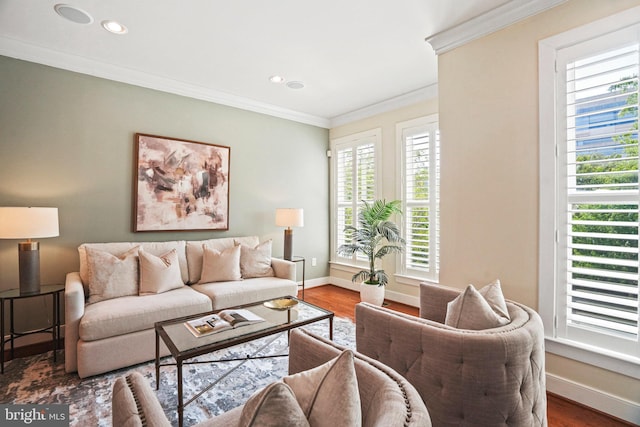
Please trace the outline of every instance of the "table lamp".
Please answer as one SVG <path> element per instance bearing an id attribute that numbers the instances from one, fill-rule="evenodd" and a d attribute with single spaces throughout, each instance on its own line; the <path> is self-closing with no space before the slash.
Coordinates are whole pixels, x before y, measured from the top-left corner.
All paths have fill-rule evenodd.
<path id="1" fill-rule="evenodd" d="M 27 241 L 18 243 L 19 261 L 19 285 L 21 294 L 36 294 L 40 292 L 40 277 L 39 242 L 33 242 L 31 238 L 43 238 L 59 236 L 58 209 L 45 207 L 0 207 L 0 239 L 27 239 Z"/>
<path id="2" fill-rule="evenodd" d="M 284 231 L 284 259 L 288 260 L 292 260 L 293 252 L 293 231 L 290 227 L 303 227 L 304 223 L 303 216 L 303 208 L 276 208 L 276 226 L 287 227 Z"/>

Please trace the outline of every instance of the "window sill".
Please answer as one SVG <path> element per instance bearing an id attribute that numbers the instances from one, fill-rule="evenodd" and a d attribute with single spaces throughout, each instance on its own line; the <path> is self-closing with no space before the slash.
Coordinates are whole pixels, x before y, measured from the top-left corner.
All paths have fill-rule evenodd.
<path id="1" fill-rule="evenodd" d="M 404 274 L 394 274 L 397 283 L 417 287 L 419 287 L 420 283 L 425 282 L 436 284 L 438 283 L 437 280 L 432 280 L 424 277 L 412 276 Z"/>
<path id="2" fill-rule="evenodd" d="M 583 345 L 572 341 L 549 337 L 545 337 L 545 350 L 550 353 L 565 357 L 602 368 L 640 380 L 640 359 Z"/>

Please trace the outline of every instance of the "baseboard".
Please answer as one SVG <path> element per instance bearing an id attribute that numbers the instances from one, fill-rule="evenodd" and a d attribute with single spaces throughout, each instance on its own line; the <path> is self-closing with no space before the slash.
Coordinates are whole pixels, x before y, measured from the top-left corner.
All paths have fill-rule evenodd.
<path id="1" fill-rule="evenodd" d="M 329 277 L 321 277 L 323 278 L 307 279 L 305 281 L 305 289 L 308 289 L 316 287 L 325 285 L 331 282 Z M 297 282 L 299 283 L 300 286 L 301 282 Z"/>
<path id="2" fill-rule="evenodd" d="M 420 307 L 419 297 L 412 296 L 397 292 L 385 289 L 385 299 L 396 302 L 415 307 Z M 350 280 L 342 279 L 334 277 L 325 278 L 326 282 L 324 284 L 329 283 L 336 286 L 359 292 L 359 285 L 352 282 Z"/>
<path id="3" fill-rule="evenodd" d="M 579 403 L 633 424 L 640 424 L 640 406 L 639 404 L 583 385 L 552 374 L 547 373 L 546 378 L 547 391 Z"/>

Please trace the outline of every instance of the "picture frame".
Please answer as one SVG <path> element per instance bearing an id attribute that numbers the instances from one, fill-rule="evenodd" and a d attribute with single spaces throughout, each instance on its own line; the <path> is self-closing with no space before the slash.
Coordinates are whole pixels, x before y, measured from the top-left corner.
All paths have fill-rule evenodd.
<path id="1" fill-rule="evenodd" d="M 219 145 L 168 137 L 136 133 L 135 138 L 133 221 L 133 232 L 174 231 L 194 231 L 229 230 L 229 189 L 230 147 Z"/>

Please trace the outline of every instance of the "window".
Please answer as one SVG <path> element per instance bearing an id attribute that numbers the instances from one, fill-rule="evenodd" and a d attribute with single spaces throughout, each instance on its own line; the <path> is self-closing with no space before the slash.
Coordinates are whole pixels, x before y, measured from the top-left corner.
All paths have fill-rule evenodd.
<path id="1" fill-rule="evenodd" d="M 348 243 L 344 230 L 346 225 L 355 225 L 359 209 L 363 200 L 369 202 L 379 199 L 377 157 L 380 150 L 380 130 L 376 129 L 337 139 L 332 142 L 333 148 L 332 176 L 334 180 L 333 205 L 334 219 L 333 223 L 332 253 L 336 254 L 338 246 Z M 347 263 L 354 263 L 367 260 L 359 253 L 352 258 L 336 255 L 338 260 Z"/>
<path id="2" fill-rule="evenodd" d="M 586 32 L 584 39 L 571 39 L 571 33 L 554 40 L 540 42 L 540 125 L 541 145 L 540 166 L 540 311 L 544 321 L 546 336 L 553 341 L 620 359 L 636 364 L 640 362 L 639 307 L 639 218 L 640 195 L 638 184 L 638 77 L 640 72 L 639 27 L 631 26 L 623 30 L 602 32 L 600 36 L 594 37 L 593 31 Z M 586 362 L 597 363 L 594 358 Z"/>
<path id="3" fill-rule="evenodd" d="M 400 169 L 401 194 L 404 225 L 402 230 L 406 243 L 406 249 L 400 260 L 399 274 L 413 277 L 424 278 L 434 281 L 438 280 L 438 260 L 439 232 L 438 226 L 439 204 L 439 135 L 437 114 L 427 117 L 397 124 L 398 151 L 401 164 Z"/>

